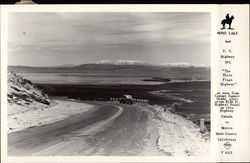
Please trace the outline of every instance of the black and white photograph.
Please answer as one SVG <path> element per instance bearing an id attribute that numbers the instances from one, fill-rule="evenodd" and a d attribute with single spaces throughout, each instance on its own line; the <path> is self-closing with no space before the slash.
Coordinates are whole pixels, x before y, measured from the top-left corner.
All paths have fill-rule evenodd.
<path id="1" fill-rule="evenodd" d="M 211 77 L 210 55 L 211 51 L 211 13 L 207 12 L 10 12 L 8 15 L 7 70 L 7 156 L 165 156 L 169 157 L 176 156 L 194 157 L 209 156 L 210 151 L 211 113 L 210 105 Z"/>

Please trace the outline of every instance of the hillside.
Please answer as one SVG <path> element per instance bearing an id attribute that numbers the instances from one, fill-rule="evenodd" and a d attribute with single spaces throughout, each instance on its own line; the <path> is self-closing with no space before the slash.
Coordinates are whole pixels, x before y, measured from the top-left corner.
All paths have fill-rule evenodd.
<path id="1" fill-rule="evenodd" d="M 79 114 L 87 111 L 94 106 L 91 105 L 74 101 L 52 100 L 45 94 L 30 82 L 30 81 L 23 78 L 8 70 L 8 91 L 7 95 L 8 105 L 8 133 L 19 131 L 28 128 L 42 125 L 51 123 L 62 120 L 73 115 Z"/>
<path id="2" fill-rule="evenodd" d="M 38 106 L 41 107 L 45 107 L 49 106 L 52 102 L 52 100 L 48 98 L 48 96 L 41 91 L 32 84 L 31 81 L 24 79 L 21 77 L 10 71 L 8 71 L 8 91 L 7 95 L 8 105 L 8 115 L 11 115 L 27 111 L 34 109 Z"/>

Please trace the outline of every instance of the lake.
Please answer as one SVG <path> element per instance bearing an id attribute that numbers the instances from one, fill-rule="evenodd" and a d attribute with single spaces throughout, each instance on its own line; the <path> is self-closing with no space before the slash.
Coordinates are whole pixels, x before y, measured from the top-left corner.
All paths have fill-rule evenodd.
<path id="1" fill-rule="evenodd" d="M 139 84 L 146 85 L 150 85 L 163 84 L 163 82 L 147 81 L 143 81 L 143 79 L 148 79 L 149 76 L 146 74 L 140 74 L 142 75 L 136 74 L 110 74 L 86 73 L 18 73 L 18 75 L 22 76 L 22 77 L 32 81 L 33 83 L 38 84 L 81 84 L 85 85 L 94 84 L 101 84 L 99 85 L 108 84 L 136 84 L 141 85 Z"/>

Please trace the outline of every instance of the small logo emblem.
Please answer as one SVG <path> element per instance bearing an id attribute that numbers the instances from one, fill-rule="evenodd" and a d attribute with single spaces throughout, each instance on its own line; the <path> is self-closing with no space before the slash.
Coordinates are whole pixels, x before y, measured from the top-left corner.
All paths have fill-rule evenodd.
<path id="1" fill-rule="evenodd" d="M 233 22 L 234 17 L 232 14 L 230 18 L 229 14 L 227 14 L 225 20 L 224 18 L 221 22 L 222 26 L 221 30 L 226 29 L 226 27 L 224 26 L 227 24 L 228 24 L 228 28 L 227 29 L 229 29 L 233 30 L 235 28 L 231 28 L 232 20 Z"/>
<path id="2" fill-rule="evenodd" d="M 224 143 L 224 148 L 228 150 L 231 148 L 232 144 L 229 143 L 229 142 L 225 142 L 227 143 Z"/>

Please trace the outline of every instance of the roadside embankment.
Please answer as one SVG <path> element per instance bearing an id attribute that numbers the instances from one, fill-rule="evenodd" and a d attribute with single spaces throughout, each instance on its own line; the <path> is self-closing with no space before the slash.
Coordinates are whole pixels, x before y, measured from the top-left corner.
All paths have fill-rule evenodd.
<path id="1" fill-rule="evenodd" d="M 66 118 L 70 116 L 85 112 L 86 111 L 93 107 L 93 105 L 82 103 L 81 102 L 53 100 L 46 94 L 41 90 L 36 87 L 32 82 L 22 77 L 15 74 L 14 72 L 8 71 L 8 90 L 7 97 L 8 105 L 7 109 L 8 121 L 8 133 L 19 131 L 30 127 L 42 125 L 55 122 Z"/>
<path id="2" fill-rule="evenodd" d="M 170 155 L 177 156 L 187 155 L 188 156 L 196 156 L 205 155 L 209 154 L 209 133 L 207 132 L 204 134 L 200 133 L 200 130 L 198 126 L 191 121 L 181 116 L 174 113 L 169 110 L 163 111 L 164 109 L 160 106 L 150 106 L 155 115 L 156 115 L 159 137 L 157 141 L 158 149 L 163 151 Z"/>
<path id="3" fill-rule="evenodd" d="M 69 101 L 54 100 L 54 103 L 49 106 L 43 107 L 39 106 L 38 108 L 31 109 L 27 111 L 23 112 L 18 112 L 15 114 L 8 115 L 8 133 L 19 131 L 30 127 L 38 126 L 51 123 L 62 120 L 68 117 L 88 111 L 88 110 L 93 108 L 96 106 L 88 104 L 79 102 Z M 8 106 L 10 107 L 21 107 L 23 106 L 14 105 Z"/>

